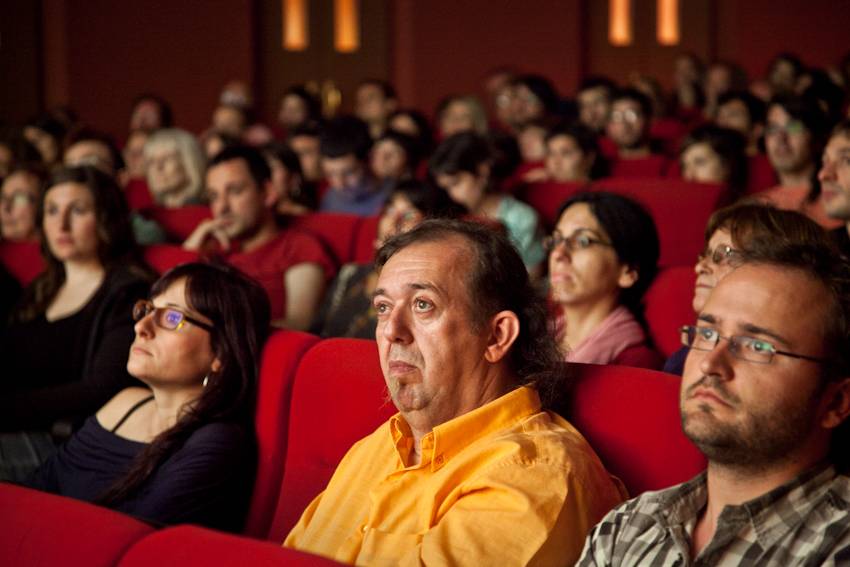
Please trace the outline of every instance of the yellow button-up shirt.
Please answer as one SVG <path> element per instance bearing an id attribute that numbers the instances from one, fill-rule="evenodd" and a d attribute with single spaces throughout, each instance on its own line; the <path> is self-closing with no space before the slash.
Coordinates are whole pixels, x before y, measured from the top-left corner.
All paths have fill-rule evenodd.
<path id="1" fill-rule="evenodd" d="M 283 544 L 351 564 L 374 566 L 443 565 L 484 566 L 495 565 L 570 565 L 578 558 L 589 529 L 627 496 L 618 480 L 610 476 L 582 435 L 559 415 L 541 410 L 538 394 L 530 387 L 521 387 L 477 409 L 438 426 L 422 438 L 420 463 L 412 464 L 413 438 L 409 427 L 399 413 L 352 447 L 338 466 L 325 491 L 313 500 Z"/>

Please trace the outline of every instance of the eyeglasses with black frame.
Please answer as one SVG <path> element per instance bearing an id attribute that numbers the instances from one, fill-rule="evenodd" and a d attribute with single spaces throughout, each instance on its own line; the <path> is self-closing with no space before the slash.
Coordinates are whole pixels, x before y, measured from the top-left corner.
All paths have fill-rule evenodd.
<path id="1" fill-rule="evenodd" d="M 729 341 L 729 353 L 739 359 L 760 364 L 770 364 L 775 355 L 779 355 L 806 360 L 822 364 L 829 364 L 827 360 L 815 357 L 779 350 L 771 342 L 758 338 L 740 335 L 725 337 L 721 336 L 717 330 L 710 327 L 684 326 L 680 328 L 682 343 L 694 350 L 707 351 L 713 350 L 721 339 Z"/>
<path id="2" fill-rule="evenodd" d="M 699 256 L 699 260 L 710 259 L 712 263 L 719 266 L 727 263 L 731 266 L 735 267 L 741 264 L 743 260 L 743 254 L 728 244 L 719 245 L 713 250 L 706 248 Z"/>
<path id="3" fill-rule="evenodd" d="M 190 323 L 209 332 L 213 331 L 214 327 L 211 325 L 189 316 L 179 309 L 172 307 L 159 308 L 154 306 L 152 302 L 148 300 L 139 300 L 134 305 L 132 312 L 133 319 L 137 322 L 152 313 L 154 324 L 161 328 L 168 330 L 178 331 L 183 327 L 186 322 Z"/>
<path id="4" fill-rule="evenodd" d="M 612 246 L 612 244 L 596 237 L 593 232 L 586 229 L 580 229 L 567 236 L 563 236 L 557 230 L 542 240 L 545 251 L 550 252 L 562 244 L 566 246 L 569 251 L 583 250 L 595 245 L 608 246 Z"/>

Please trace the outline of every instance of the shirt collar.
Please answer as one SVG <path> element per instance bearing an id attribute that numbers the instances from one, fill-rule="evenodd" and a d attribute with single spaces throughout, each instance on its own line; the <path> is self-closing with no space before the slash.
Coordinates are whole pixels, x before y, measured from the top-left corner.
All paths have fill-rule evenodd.
<path id="1" fill-rule="evenodd" d="M 494 433 L 508 428 L 525 418 L 541 411 L 541 403 L 537 393 L 532 387 L 522 386 L 482 406 L 437 426 L 422 438 L 420 467 L 428 466 L 435 472 L 457 454 L 476 441 Z M 400 413 L 390 419 L 390 432 L 402 464 L 406 465 L 410 462 L 408 456 L 413 445 L 412 432 Z"/>

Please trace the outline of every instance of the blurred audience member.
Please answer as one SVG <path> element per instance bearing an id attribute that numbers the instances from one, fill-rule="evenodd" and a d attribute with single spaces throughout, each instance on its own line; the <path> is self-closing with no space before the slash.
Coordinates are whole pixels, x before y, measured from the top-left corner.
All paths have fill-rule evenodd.
<path id="1" fill-rule="evenodd" d="M 3 179 L 0 189 L 0 230 L 3 240 L 12 241 L 34 241 L 38 239 L 37 209 L 41 199 L 41 191 L 47 175 L 42 167 L 38 163 L 13 169 L 11 173 Z M 5 319 L 0 321 L 1 327 Z"/>
<path id="2" fill-rule="evenodd" d="M 212 122 L 212 129 L 221 134 L 227 135 L 239 139 L 241 139 L 249 124 L 249 118 L 245 108 L 234 104 L 221 104 L 213 111 Z"/>
<path id="3" fill-rule="evenodd" d="M 162 97 L 149 93 L 138 96 L 133 102 L 129 124 L 129 131 L 142 130 L 150 133 L 159 129 L 168 128 L 172 127 L 174 123 L 172 110 L 169 104 Z"/>
<path id="4" fill-rule="evenodd" d="M 766 118 L 766 104 L 758 98 L 746 91 L 732 91 L 721 95 L 718 99 L 714 121 L 718 126 L 735 130 L 745 137 L 747 143 L 746 152 L 748 156 L 754 156 L 760 152 L 759 144 L 763 136 Z"/>
<path id="5" fill-rule="evenodd" d="M 802 62 L 795 54 L 784 52 L 775 56 L 770 63 L 767 72 L 767 79 L 772 91 L 773 96 L 793 94 L 796 90 L 798 80 L 802 74 L 805 68 Z"/>
<path id="6" fill-rule="evenodd" d="M 201 222 L 184 243 L 183 247 L 209 257 L 220 257 L 258 281 L 269 296 L 272 320 L 275 325 L 300 330 L 306 329 L 314 316 L 322 297 L 326 282 L 333 276 L 334 265 L 319 241 L 309 234 L 290 227 L 281 228 L 276 224 L 275 213 L 278 197 L 271 180 L 271 170 L 259 150 L 245 145 L 222 150 L 210 163 L 206 173 L 206 189 L 213 218 Z"/>
<path id="7" fill-rule="evenodd" d="M 173 128 L 158 131 L 151 135 L 144 146 L 147 182 L 152 195 L 156 203 L 165 207 L 172 208 L 201 203 L 203 194 L 205 158 L 195 137 L 187 131 Z"/>
<path id="8" fill-rule="evenodd" d="M 118 180 L 125 167 L 123 157 L 111 137 L 103 133 L 88 129 L 84 129 L 73 133 L 68 138 L 67 147 L 64 153 L 63 162 L 66 167 L 78 167 L 88 165 L 96 168 Z"/>
<path id="9" fill-rule="evenodd" d="M 132 322 L 128 315 L 135 301 L 146 296 L 151 273 L 141 261 L 132 233 L 129 211 L 123 193 L 113 178 L 92 167 L 58 169 L 49 179 L 37 217 L 46 269 L 27 288 L 0 343 L 4 366 L 0 404 L 0 431 L 15 432 L 0 437 L 1 450 L 0 477 L 20 479 L 54 451 L 52 433 L 66 436 L 79 419 L 91 413 L 122 389 L 134 383 L 126 370 L 127 357 L 132 337 Z"/>
<path id="10" fill-rule="evenodd" d="M 659 369 L 663 361 L 654 349 L 642 324 L 642 297 L 656 275 L 659 255 L 659 242 L 653 219 L 639 204 L 623 196 L 605 192 L 586 192 L 568 199 L 562 207 L 554 233 L 545 240 L 549 255 L 550 298 L 554 308 L 556 334 L 567 361 L 600 364 L 615 364 Z"/>
<path id="11" fill-rule="evenodd" d="M 707 124 L 695 129 L 683 140 L 679 156 L 682 178 L 688 181 L 728 185 L 731 195 L 736 197 L 743 192 L 747 181 L 747 159 L 745 153 L 745 141 L 738 131 Z"/>
<path id="12" fill-rule="evenodd" d="M 585 183 L 597 178 L 605 176 L 607 172 L 607 163 L 600 151 L 597 141 L 597 136 L 589 129 L 581 124 L 570 122 L 562 122 L 548 131 L 545 139 L 546 149 L 544 170 L 531 172 L 533 177 L 526 177 L 526 181 L 552 181 L 562 183 Z"/>
<path id="13" fill-rule="evenodd" d="M 8 134 L 0 138 L 0 180 L 6 176 L 17 166 L 23 166 L 42 161 L 41 154 L 34 145 L 22 136 L 15 134 Z"/>
<path id="14" fill-rule="evenodd" d="M 386 81 L 375 79 L 368 79 L 361 82 L 357 87 L 355 93 L 355 115 L 361 120 L 367 124 L 370 137 L 374 140 L 381 136 L 387 127 L 388 118 L 398 107 L 398 101 L 395 89 Z"/>
<path id="15" fill-rule="evenodd" d="M 370 156 L 371 171 L 381 183 L 392 183 L 413 177 L 417 170 L 420 160 L 419 148 L 416 139 L 390 129 L 374 142 Z"/>
<path id="16" fill-rule="evenodd" d="M 534 275 L 539 274 L 545 254 L 542 247 L 538 215 L 532 208 L 508 195 L 498 191 L 498 184 L 493 172 L 495 157 L 493 149 L 485 138 L 473 133 L 461 133 L 451 137 L 439 145 L 431 159 L 429 168 L 431 176 L 439 186 L 446 190 L 453 200 L 466 208 L 471 215 L 498 221 L 504 225 L 509 236 L 518 250 L 528 270 Z"/>
<path id="17" fill-rule="evenodd" d="M 309 122 L 322 120 L 321 101 L 303 85 L 295 85 L 288 88 L 281 97 L 277 117 L 278 122 L 290 136 L 295 129 Z"/>
<path id="18" fill-rule="evenodd" d="M 299 159 L 295 152 L 277 141 L 262 147 L 263 154 L 271 170 L 271 181 L 273 190 L 277 195 L 275 210 L 278 215 L 302 215 L 316 210 L 318 206 L 318 198 L 314 184 L 304 180 Z"/>
<path id="19" fill-rule="evenodd" d="M 488 126 L 486 113 L 481 103 L 475 96 L 467 95 L 446 97 L 437 107 L 437 121 L 440 137 L 444 139 L 458 133 L 465 132 L 473 132 L 486 136 Z"/>
<path id="20" fill-rule="evenodd" d="M 62 151 L 66 130 L 62 123 L 47 114 L 29 121 L 24 127 L 23 135 L 40 153 L 42 161 L 49 169 L 61 163 Z"/>
<path id="21" fill-rule="evenodd" d="M 834 229 L 832 233 L 836 243 L 844 256 L 850 259 L 850 120 L 844 120 L 835 127 L 823 153 L 823 163 L 819 172 L 819 178 L 823 195 L 824 208 L 829 217 L 843 223 Z"/>
<path id="22" fill-rule="evenodd" d="M 371 143 L 368 127 L 359 119 L 349 116 L 341 116 L 327 123 L 323 129 L 320 141 L 320 148 L 322 159 L 322 168 L 330 190 L 323 197 L 320 204 L 320 211 L 347 213 L 363 216 L 372 216 L 380 211 L 387 197 L 389 187 L 380 185 L 370 171 L 368 162 Z"/>
<path id="23" fill-rule="evenodd" d="M 606 77 L 596 76 L 598 77 L 589 77 L 583 81 L 579 87 L 576 98 L 579 106 L 579 118 L 582 124 L 598 135 L 604 134 L 610 117 L 612 100 L 617 88 L 614 82 Z"/>
<path id="24" fill-rule="evenodd" d="M 122 154 L 128 179 L 139 179 L 146 177 L 146 167 L 144 155 L 144 146 L 148 139 L 149 133 L 142 130 L 134 130 L 129 134 L 122 152 Z"/>
<path id="25" fill-rule="evenodd" d="M 301 165 L 301 169 L 305 179 L 310 182 L 317 183 L 324 179 L 321 162 L 320 140 L 321 134 L 321 125 L 317 122 L 308 122 L 293 129 L 290 133 L 288 139 L 288 145 L 297 155 Z"/>

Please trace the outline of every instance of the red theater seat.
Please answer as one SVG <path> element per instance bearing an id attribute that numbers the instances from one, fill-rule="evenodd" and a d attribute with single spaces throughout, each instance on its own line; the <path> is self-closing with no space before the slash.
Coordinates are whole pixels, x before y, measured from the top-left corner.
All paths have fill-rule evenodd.
<path id="1" fill-rule="evenodd" d="M 375 240 L 377 239 L 379 216 L 363 218 L 358 230 L 354 245 L 354 249 L 352 261 L 358 263 L 366 263 L 374 261 L 375 251 Z"/>
<path id="2" fill-rule="evenodd" d="M 141 210 L 150 208 L 156 206 L 151 194 L 145 178 L 131 178 L 128 182 L 125 188 L 125 195 L 129 206 L 131 210 Z"/>
<path id="3" fill-rule="evenodd" d="M 615 178 L 653 178 L 662 177 L 665 173 L 669 163 L 668 158 L 662 155 L 651 155 L 646 157 L 630 159 L 614 158 L 611 163 L 611 176 Z"/>
<path id="4" fill-rule="evenodd" d="M 762 154 L 757 154 L 748 158 L 748 181 L 745 194 L 749 195 L 761 192 L 770 189 L 779 184 L 778 178 L 766 155 Z"/>
<path id="5" fill-rule="evenodd" d="M 244 531 L 246 535 L 263 538 L 267 535 L 278 499 L 284 465 L 284 456 L 286 452 L 290 402 L 295 371 L 304 353 L 319 341 L 318 337 L 305 333 L 290 331 L 278 331 L 270 337 L 264 348 L 258 387 L 258 400 L 255 418 L 255 423 L 258 445 L 258 465 L 251 505 Z"/>
<path id="6" fill-rule="evenodd" d="M 73 567 L 77 566 L 94 567 L 115 565 L 126 550 L 135 542 L 153 531 L 151 526 L 120 513 L 76 500 L 44 493 L 8 484 L 0 484 L 0 564 L 6 567 L 58 566 Z"/>
<path id="7" fill-rule="evenodd" d="M 163 274 L 170 269 L 181 264 L 196 261 L 200 258 L 197 252 L 185 250 L 180 245 L 160 244 L 143 247 L 143 252 L 144 260 L 159 273 Z"/>
<path id="8" fill-rule="evenodd" d="M 662 269 L 647 291 L 644 299 L 645 305 L 645 318 L 649 328 L 650 335 L 656 347 L 667 358 L 681 347 L 679 328 L 684 325 L 692 324 L 695 319 L 692 303 L 696 275 L 692 266 L 676 266 Z"/>
<path id="9" fill-rule="evenodd" d="M 356 242 L 356 236 L 363 218 L 355 215 L 318 212 L 290 218 L 291 226 L 301 228 L 314 234 L 329 247 L 339 265 L 345 264 L 353 261 Z"/>
<path id="10" fill-rule="evenodd" d="M 548 229 L 552 229 L 557 221 L 557 214 L 562 204 L 570 197 L 588 187 L 585 183 L 546 182 L 527 184 L 517 192 L 517 197 L 529 204 L 538 212 L 544 225 Z"/>
<path id="11" fill-rule="evenodd" d="M 693 265 L 704 244 L 704 230 L 711 213 L 725 204 L 728 198 L 728 191 L 723 185 L 695 183 L 674 179 L 618 179 L 609 178 L 594 181 L 593 189 L 609 191 L 629 196 L 644 204 L 653 217 L 657 227 L 661 246 L 660 265 L 664 266 L 679 265 Z"/>
<path id="12" fill-rule="evenodd" d="M 22 242 L 2 241 L 0 245 L 0 261 L 10 274 L 17 279 L 22 286 L 26 286 L 38 275 L 44 270 L 45 266 L 40 251 L 40 246 L 39 242 L 26 241 Z"/>
<path id="13" fill-rule="evenodd" d="M 209 207 L 205 205 L 189 205 L 184 207 L 174 208 L 169 208 L 158 206 L 152 207 L 144 211 L 145 216 L 157 222 L 164 230 L 171 241 L 182 242 L 190 235 L 201 222 L 212 217 Z"/>
<path id="14" fill-rule="evenodd" d="M 283 548 L 278 545 L 227 534 L 194 526 L 185 525 L 162 530 L 139 541 L 130 548 L 118 564 L 121 567 L 187 567 L 202 565 L 206 567 L 225 566 L 265 566 L 310 567 L 336 566 L 340 564 L 328 559 L 302 552 Z"/>
<path id="15" fill-rule="evenodd" d="M 267 539 L 281 543 L 312 499 L 325 488 L 340 460 L 355 442 L 369 434 L 397 411 L 387 396 L 375 342 L 355 339 L 328 339 L 320 342 L 305 354 L 296 373 L 292 396 L 284 472 L 274 520 Z"/>
<path id="16" fill-rule="evenodd" d="M 633 497 L 647 490 L 657 490 L 688 480 L 705 468 L 705 458 L 682 433 L 679 412 L 679 377 L 655 371 L 628 367 L 584 364 L 575 364 L 579 377 L 570 404 L 569 421 L 579 429 L 595 450 L 608 470 L 622 480 Z"/>

